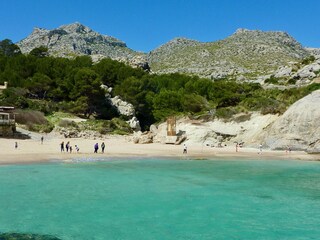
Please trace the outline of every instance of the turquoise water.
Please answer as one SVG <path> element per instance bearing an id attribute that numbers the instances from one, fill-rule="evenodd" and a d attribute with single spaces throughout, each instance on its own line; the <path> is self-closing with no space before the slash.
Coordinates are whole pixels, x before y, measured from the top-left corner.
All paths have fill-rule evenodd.
<path id="1" fill-rule="evenodd" d="M 200 240 L 205 239 L 291 239 L 320 239 L 320 163 L 316 162 L 283 161 L 201 160 L 130 159 L 132 160 L 112 159 L 107 161 L 0 166 L 0 232 L 15 232 L 53 235 L 65 240 L 74 239 L 80 240 L 117 239 L 162 239 Z"/>

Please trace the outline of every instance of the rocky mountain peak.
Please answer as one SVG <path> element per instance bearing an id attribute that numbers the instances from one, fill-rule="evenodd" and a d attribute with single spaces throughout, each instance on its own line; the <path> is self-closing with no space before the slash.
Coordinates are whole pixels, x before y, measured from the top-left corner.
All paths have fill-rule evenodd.
<path id="1" fill-rule="evenodd" d="M 84 34 L 89 33 L 94 31 L 92 30 L 88 27 L 78 22 L 74 22 L 76 23 L 72 23 L 67 25 L 63 25 L 57 29 L 60 29 L 66 31 L 68 33 L 82 33 Z"/>
<path id="2" fill-rule="evenodd" d="M 250 30 L 248 29 L 242 28 L 238 28 L 234 34 L 241 34 L 246 32 L 250 32 Z"/>
<path id="3" fill-rule="evenodd" d="M 43 28 L 35 27 L 34 28 L 32 34 L 44 34 L 48 33 L 49 30 Z"/>
<path id="4" fill-rule="evenodd" d="M 72 57 L 80 55 L 92 55 L 94 60 L 99 55 L 99 59 L 107 57 L 116 60 L 122 61 L 137 66 L 144 66 L 145 64 L 144 54 L 142 53 L 136 52 L 128 48 L 125 42 L 110 36 L 103 35 L 78 22 L 76 22 L 71 24 L 63 25 L 55 29 L 49 30 L 42 28 L 35 28 L 29 36 L 17 43 L 23 53 L 28 53 L 35 48 L 42 46 L 48 47 L 49 55 L 61 57 Z"/>

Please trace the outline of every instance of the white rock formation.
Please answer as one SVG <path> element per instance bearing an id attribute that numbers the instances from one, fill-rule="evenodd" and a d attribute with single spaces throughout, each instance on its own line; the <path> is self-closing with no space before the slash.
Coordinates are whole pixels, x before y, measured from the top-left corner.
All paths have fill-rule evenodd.
<path id="1" fill-rule="evenodd" d="M 114 98 L 110 98 L 112 105 L 114 105 L 118 110 L 121 115 L 129 116 L 130 117 L 135 115 L 135 110 L 132 104 L 131 104 L 127 102 L 122 100 L 119 96 L 115 96 Z"/>
<path id="2" fill-rule="evenodd" d="M 314 72 L 318 72 L 320 69 L 320 63 L 318 62 L 314 62 L 314 63 L 307 65 L 297 71 L 297 73 L 293 75 L 294 78 L 305 79 L 312 79 L 316 77 L 316 73 Z"/>
<path id="3" fill-rule="evenodd" d="M 260 142 L 260 137 L 262 130 L 275 121 L 279 117 L 275 115 L 262 115 L 254 112 L 248 120 L 241 122 L 233 121 L 229 122 L 225 122 L 222 120 L 216 120 L 208 122 L 187 119 L 185 118 L 177 120 L 176 130 L 178 135 L 186 135 L 187 139 L 186 141 L 190 144 L 198 144 L 214 146 L 218 146 L 220 144 L 225 145 L 232 145 L 235 141 L 240 142 L 245 142 L 245 146 L 258 146 Z M 158 126 L 157 130 L 151 130 L 156 133 L 152 141 L 156 142 L 165 143 L 166 139 L 166 123 L 163 123 Z"/>
<path id="4" fill-rule="evenodd" d="M 112 105 L 116 107 L 121 115 L 131 117 L 131 119 L 127 121 L 127 122 L 134 131 L 140 131 L 141 129 L 139 120 L 135 117 L 135 110 L 132 104 L 122 100 L 119 96 L 117 96 L 113 98 L 110 98 Z"/>
<path id="5" fill-rule="evenodd" d="M 320 90 L 317 90 L 293 104 L 279 119 L 275 121 L 270 128 L 264 134 L 264 143 L 272 149 L 286 149 L 288 145 L 293 149 L 315 151 L 319 151 L 320 143 Z"/>
<path id="6" fill-rule="evenodd" d="M 140 131 L 141 129 L 139 120 L 134 116 L 135 117 L 131 117 L 133 118 L 127 121 L 127 122 L 131 128 L 135 131 Z"/>
<path id="7" fill-rule="evenodd" d="M 291 75 L 292 71 L 292 67 L 287 66 L 283 66 L 281 67 L 275 72 L 274 77 L 279 78 L 285 77 L 289 77 Z"/>

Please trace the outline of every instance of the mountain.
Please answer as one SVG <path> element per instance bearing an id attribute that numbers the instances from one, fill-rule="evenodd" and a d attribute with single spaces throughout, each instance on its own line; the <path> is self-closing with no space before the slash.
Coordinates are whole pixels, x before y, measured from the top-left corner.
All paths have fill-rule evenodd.
<path id="1" fill-rule="evenodd" d="M 17 43 L 23 53 L 28 53 L 35 48 L 42 46 L 47 47 L 51 56 L 70 57 L 80 55 L 90 55 L 94 59 L 100 59 L 104 57 L 109 57 L 112 59 L 134 64 L 138 65 L 145 63 L 145 54 L 133 50 L 127 47 L 126 43 L 113 37 L 102 35 L 83 25 L 77 22 L 75 23 L 61 26 L 58 28 L 51 30 L 40 28 L 34 28 L 33 32 L 29 36 Z"/>
<path id="2" fill-rule="evenodd" d="M 253 80 L 263 76 L 269 76 L 275 73 L 280 67 L 289 66 L 311 55 L 319 54 L 319 49 L 308 49 L 304 48 L 292 37 L 285 32 L 277 31 L 266 31 L 239 29 L 233 34 L 225 39 L 212 42 L 201 42 L 184 38 L 176 38 L 161 46 L 147 54 L 135 51 L 127 47 L 126 43 L 113 37 L 102 35 L 79 23 L 68 24 L 52 30 L 40 28 L 35 28 L 29 36 L 17 43 L 23 53 L 28 53 L 36 47 L 44 46 L 48 47 L 50 55 L 64 57 L 71 57 L 79 55 L 90 55 L 94 62 L 106 57 L 127 63 L 132 66 L 139 66 L 145 69 L 149 69 L 149 65 L 153 73 L 172 73 L 176 72 L 189 74 L 214 79 L 229 77 L 241 80 L 242 79 Z"/>
<path id="3" fill-rule="evenodd" d="M 284 32 L 265 32 L 257 30 L 238 29 L 235 33 L 223 40 L 212 42 L 200 42 L 183 38 L 177 38 L 172 40 L 149 53 L 148 60 L 152 70 L 159 73 L 166 73 L 179 72 L 197 75 L 214 79 L 229 76 L 237 76 L 242 75 L 248 78 L 257 76 L 270 74 L 280 66 L 286 65 L 289 62 L 297 62 L 311 54 L 305 49 L 293 38 Z"/>

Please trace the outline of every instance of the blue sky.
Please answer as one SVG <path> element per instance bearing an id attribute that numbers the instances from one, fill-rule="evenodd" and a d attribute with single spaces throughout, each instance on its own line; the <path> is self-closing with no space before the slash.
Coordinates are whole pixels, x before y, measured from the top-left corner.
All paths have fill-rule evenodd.
<path id="1" fill-rule="evenodd" d="M 0 40 L 7 38 L 17 42 L 30 34 L 35 26 L 49 29 L 53 29 L 65 24 L 79 22 L 102 34 L 115 37 L 127 43 L 127 46 L 135 50 L 147 52 L 159 46 L 176 37 L 185 37 L 205 42 L 223 39 L 235 32 L 239 28 L 256 29 L 266 31 L 286 31 L 305 47 L 320 47 L 320 19 L 319 14 L 320 0 L 308 0 L 304 1 L 292 0 L 169 0 L 68 0 L 0 0 L 1 13 L 0 18 Z"/>

